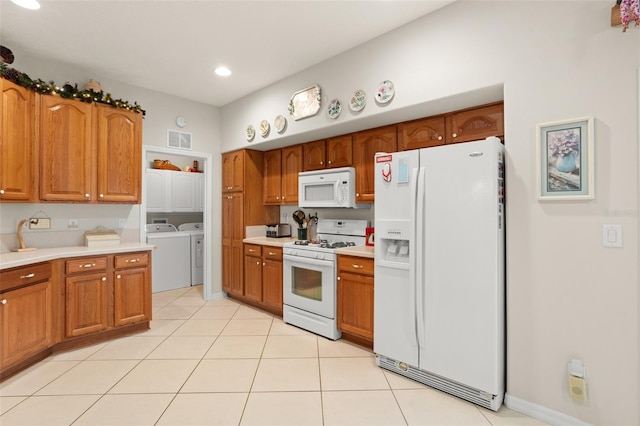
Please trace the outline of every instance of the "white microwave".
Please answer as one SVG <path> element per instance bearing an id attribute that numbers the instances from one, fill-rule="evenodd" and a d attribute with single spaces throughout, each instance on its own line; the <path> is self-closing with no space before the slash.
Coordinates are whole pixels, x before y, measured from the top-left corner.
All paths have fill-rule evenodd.
<path id="1" fill-rule="evenodd" d="M 300 172 L 298 177 L 299 199 L 299 207 L 322 208 L 320 207 L 341 208 L 357 208 L 355 200 L 355 169 L 351 167 L 338 168 L 305 172 Z"/>

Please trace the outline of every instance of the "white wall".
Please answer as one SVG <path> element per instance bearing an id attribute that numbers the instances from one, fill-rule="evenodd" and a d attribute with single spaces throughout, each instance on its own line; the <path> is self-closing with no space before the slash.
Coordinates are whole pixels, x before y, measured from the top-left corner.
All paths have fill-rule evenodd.
<path id="1" fill-rule="evenodd" d="M 543 417 L 545 409 L 560 418 L 564 415 L 594 424 L 640 424 L 639 408 L 638 243 L 638 70 L 640 63 L 640 30 L 632 27 L 625 33 L 608 25 L 612 1 L 568 2 L 482 2 L 458 2 L 393 32 L 282 81 L 223 108 L 222 151 L 251 146 L 262 149 L 320 138 L 478 103 L 483 99 L 504 96 L 507 157 L 507 212 L 508 348 L 507 390 L 511 401 Z M 539 202 L 536 197 L 535 126 L 539 123 L 584 116 L 595 116 L 596 198 L 592 201 Z M 345 111 L 337 121 L 328 118 L 324 106 L 319 115 L 296 122 L 286 113 L 291 94 L 316 82 L 323 88 L 324 101 L 337 97 L 346 102 L 353 91 L 360 88 L 369 93 L 370 101 L 360 115 Z M 572 358 L 580 358 L 587 368 L 588 402 L 579 404 L 568 398 L 567 363 Z M 280 113 L 289 119 L 289 128 L 282 137 L 275 132 L 248 144 L 244 135 L 246 126 L 267 118 L 270 122 Z M 625 247 L 616 249 L 602 247 L 602 224 L 622 224 Z M 380 108 L 371 98 L 378 82 L 387 79 L 394 81 L 397 93 L 392 103 Z"/>

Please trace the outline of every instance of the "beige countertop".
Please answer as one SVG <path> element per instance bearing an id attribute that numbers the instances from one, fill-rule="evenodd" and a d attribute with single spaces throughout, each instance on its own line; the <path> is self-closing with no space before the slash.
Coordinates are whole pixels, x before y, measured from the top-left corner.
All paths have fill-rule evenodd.
<path id="1" fill-rule="evenodd" d="M 336 250 L 336 253 L 340 255 L 347 255 L 363 257 L 370 258 L 374 259 L 374 247 L 370 246 L 352 246 L 350 247 L 341 248 Z"/>
<path id="2" fill-rule="evenodd" d="M 257 237 L 244 238 L 242 243 L 244 243 L 281 247 L 286 243 L 294 242 L 298 239 L 294 237 L 277 238 Z M 374 247 L 370 246 L 353 246 L 344 248 L 336 249 L 337 254 L 356 256 L 370 258 L 374 258 Z"/>
<path id="3" fill-rule="evenodd" d="M 297 240 L 297 238 L 293 237 L 274 238 L 262 237 L 252 237 L 243 239 L 243 243 L 257 244 L 270 246 L 281 247 L 286 243 L 293 242 Z"/>
<path id="4" fill-rule="evenodd" d="M 143 243 L 134 242 L 132 243 L 122 243 L 116 246 L 95 247 L 77 246 L 70 247 L 48 248 L 38 249 L 34 251 L 0 253 L 0 270 L 20 266 L 51 260 L 62 258 L 104 254 L 108 254 L 137 251 L 146 251 L 154 249 L 156 245 Z"/>

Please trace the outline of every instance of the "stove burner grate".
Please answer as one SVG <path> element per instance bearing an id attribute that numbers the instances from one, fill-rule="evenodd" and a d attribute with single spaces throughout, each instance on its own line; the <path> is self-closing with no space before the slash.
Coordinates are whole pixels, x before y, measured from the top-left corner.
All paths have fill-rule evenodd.
<path id="1" fill-rule="evenodd" d="M 346 247 L 355 246 L 355 242 L 354 242 L 348 241 L 350 242 L 335 242 L 331 243 L 325 242 L 321 243 L 320 246 L 322 248 L 332 248 L 330 249 L 342 248 Z"/>

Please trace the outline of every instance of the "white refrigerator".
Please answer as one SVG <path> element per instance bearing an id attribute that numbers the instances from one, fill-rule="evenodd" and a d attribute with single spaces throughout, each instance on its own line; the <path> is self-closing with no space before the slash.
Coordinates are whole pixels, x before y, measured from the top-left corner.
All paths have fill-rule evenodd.
<path id="1" fill-rule="evenodd" d="M 377 365 L 490 409 L 498 410 L 504 398 L 505 364 L 504 201 L 504 148 L 497 137 L 484 140 L 395 153 L 378 153 L 375 157 L 375 237 L 374 348 Z"/>

